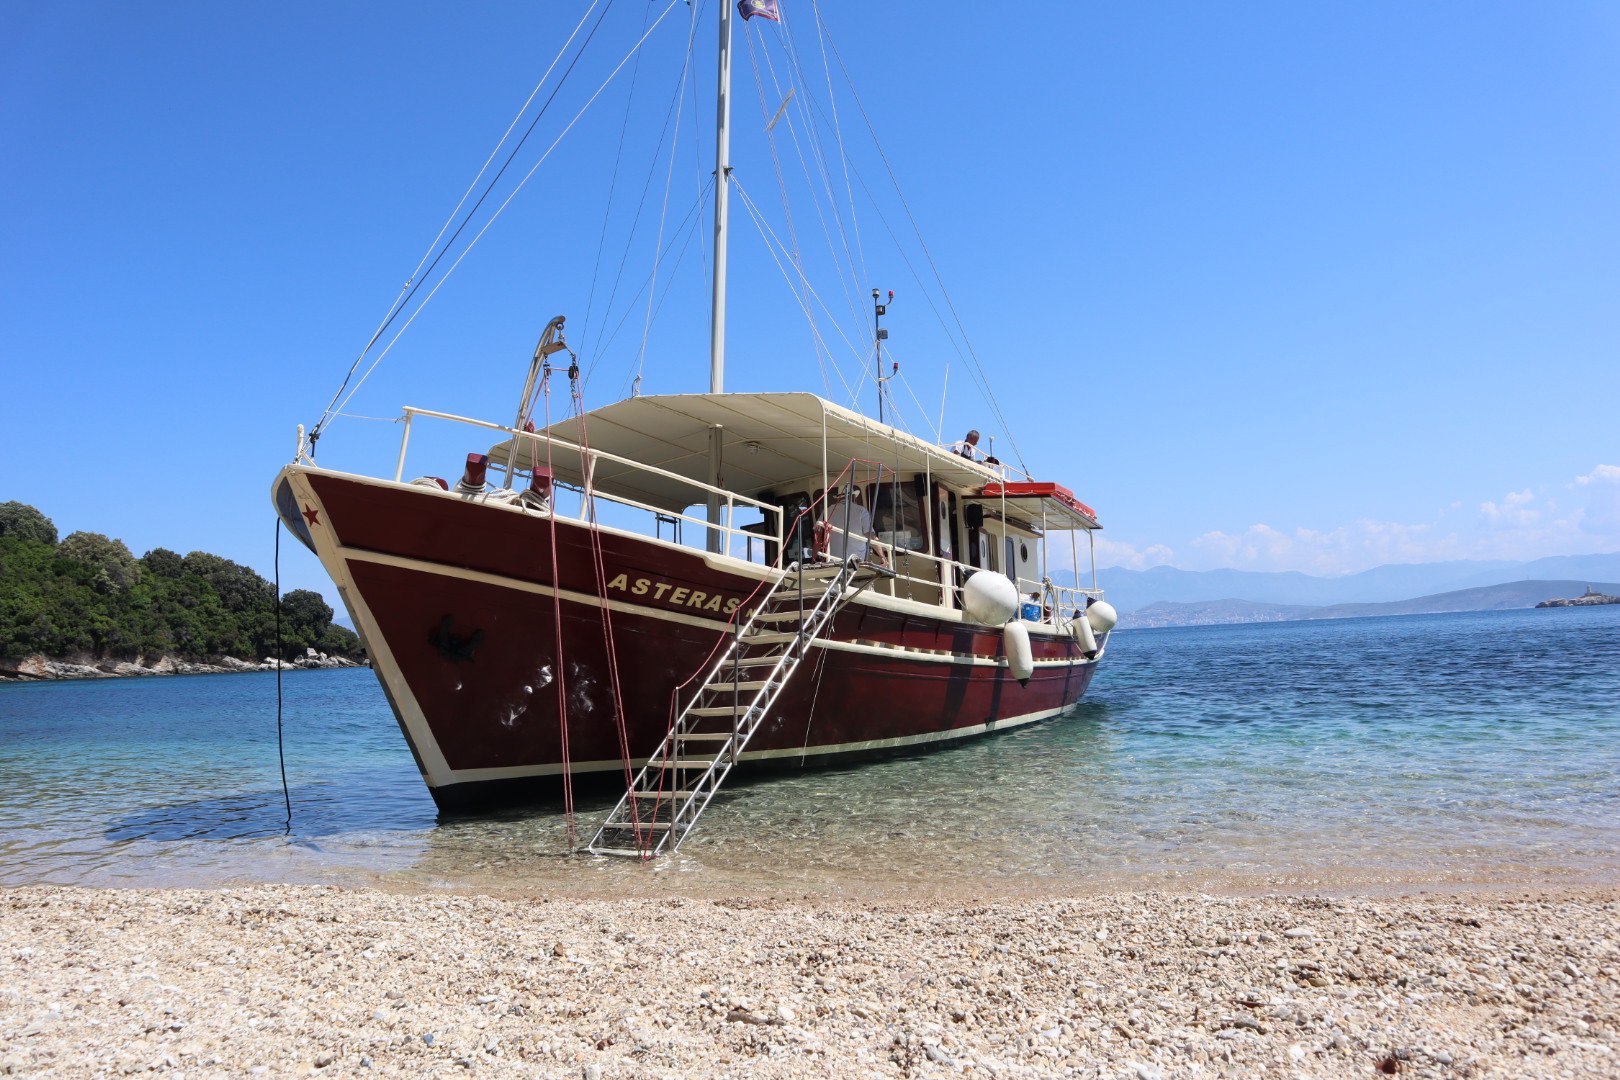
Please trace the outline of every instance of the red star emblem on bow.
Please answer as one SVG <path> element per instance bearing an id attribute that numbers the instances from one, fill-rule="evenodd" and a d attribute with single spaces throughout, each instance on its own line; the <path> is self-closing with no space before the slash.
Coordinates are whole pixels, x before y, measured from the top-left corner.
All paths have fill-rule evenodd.
<path id="1" fill-rule="evenodd" d="M 302 514 L 310 525 L 316 525 L 320 524 L 318 517 L 319 510 L 314 509 L 306 506 L 303 510 Z"/>

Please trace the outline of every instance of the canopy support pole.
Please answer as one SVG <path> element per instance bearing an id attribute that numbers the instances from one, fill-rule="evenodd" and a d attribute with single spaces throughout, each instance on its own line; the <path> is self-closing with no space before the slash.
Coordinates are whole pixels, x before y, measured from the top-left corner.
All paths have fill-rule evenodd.
<path id="1" fill-rule="evenodd" d="M 725 486 L 723 482 L 723 439 L 724 429 L 721 424 L 709 427 L 709 484 L 711 488 L 721 488 Z M 707 498 L 708 522 L 711 527 L 706 530 L 707 541 L 706 548 L 711 553 L 723 553 L 725 535 L 719 527 L 721 523 L 721 502 L 719 492 L 710 490 Z"/>

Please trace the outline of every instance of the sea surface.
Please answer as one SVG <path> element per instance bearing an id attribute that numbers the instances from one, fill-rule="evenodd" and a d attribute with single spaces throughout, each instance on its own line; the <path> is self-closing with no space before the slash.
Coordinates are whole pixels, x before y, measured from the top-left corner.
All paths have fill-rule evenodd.
<path id="1" fill-rule="evenodd" d="M 1058 719 L 945 750 L 734 785 L 717 799 L 678 857 L 647 864 L 572 854 L 568 821 L 557 805 L 537 805 L 486 817 L 439 817 L 372 674 L 364 670 L 296 672 L 283 677 L 287 818 L 278 755 L 275 676 L 270 673 L 0 685 L 0 884 L 136 886 L 281 882 L 602 893 L 750 891 L 788 895 L 1040 892 L 1156 888 L 1235 892 L 1356 892 L 1485 886 L 1610 884 L 1620 881 L 1620 606 L 1116 632 L 1088 699 Z M 582 844 L 612 799 L 604 793 L 580 799 L 576 841 Z"/>

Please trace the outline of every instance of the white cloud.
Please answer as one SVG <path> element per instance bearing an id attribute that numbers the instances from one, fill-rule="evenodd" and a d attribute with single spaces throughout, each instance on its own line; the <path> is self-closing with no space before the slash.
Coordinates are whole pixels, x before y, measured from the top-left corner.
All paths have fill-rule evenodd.
<path id="1" fill-rule="evenodd" d="M 1596 483 L 1615 483 L 1620 484 L 1620 466 L 1598 464 L 1590 474 L 1576 478 L 1568 487 L 1574 487 L 1585 486 Z"/>
<path id="2" fill-rule="evenodd" d="M 1262 523 L 1238 533 L 1210 532 L 1193 539 L 1193 546 L 1214 559 L 1212 565 L 1262 570 L 1293 570 L 1322 575 L 1345 573 L 1389 562 L 1418 562 L 1460 557 L 1445 538 L 1435 538 L 1433 524 L 1410 524 L 1364 519 L 1330 530 L 1298 528 L 1288 534 Z"/>
<path id="3" fill-rule="evenodd" d="M 1270 571 L 1293 570 L 1322 575 L 1350 573 L 1382 564 L 1471 559 L 1531 560 L 1548 556 L 1620 550 L 1620 467 L 1600 464 L 1590 473 L 1561 486 L 1575 494 L 1553 498 L 1532 488 L 1509 492 L 1498 500 L 1479 503 L 1479 513 L 1470 522 L 1459 501 L 1450 503 L 1429 522 L 1406 523 L 1366 519 L 1324 530 L 1299 527 L 1287 530 L 1259 523 L 1237 532 L 1209 531 L 1191 541 L 1199 568 L 1230 567 Z"/>
<path id="4" fill-rule="evenodd" d="M 1521 492 L 1510 492 L 1503 499 L 1501 504 L 1490 502 L 1482 503 L 1480 508 L 1483 519 L 1489 524 L 1516 527 L 1524 527 L 1533 524 L 1540 516 L 1539 512 L 1528 506 L 1536 499 L 1533 491 L 1527 489 Z"/>
<path id="5" fill-rule="evenodd" d="M 1096 554 L 1096 564 L 1099 568 L 1116 566 L 1139 570 L 1173 563 L 1174 551 L 1164 544 L 1150 544 L 1142 547 L 1126 542 L 1112 540 L 1103 535 L 1092 533 Z M 1049 557 L 1056 572 L 1066 568 L 1069 552 L 1064 550 L 1060 534 L 1053 534 Z M 1079 533 L 1069 533 L 1069 537 L 1078 549 L 1082 577 L 1089 575 L 1090 559 L 1087 544 L 1082 541 Z"/>

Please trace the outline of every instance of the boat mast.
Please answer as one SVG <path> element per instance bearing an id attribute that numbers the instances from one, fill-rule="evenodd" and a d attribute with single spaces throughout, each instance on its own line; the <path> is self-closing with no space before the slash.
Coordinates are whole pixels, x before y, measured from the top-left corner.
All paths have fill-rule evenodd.
<path id="1" fill-rule="evenodd" d="M 724 393 L 724 373 L 729 175 L 729 142 L 731 75 L 732 13 L 730 0 L 724 0 L 720 5 L 718 60 L 714 230 L 711 305 L 711 358 L 710 393 Z"/>
<path id="2" fill-rule="evenodd" d="M 713 271 L 711 291 L 711 354 L 710 393 L 724 393 L 724 366 L 728 204 L 729 200 L 729 140 L 732 26 L 731 0 L 721 0 L 719 26 Z M 722 486 L 723 428 L 715 426 L 709 430 L 710 484 L 714 487 Z M 720 525 L 721 509 L 719 496 L 712 491 L 708 498 L 708 520 L 711 526 Z M 707 532 L 707 550 L 720 553 L 724 547 L 724 535 L 718 527 L 711 527 Z"/>

